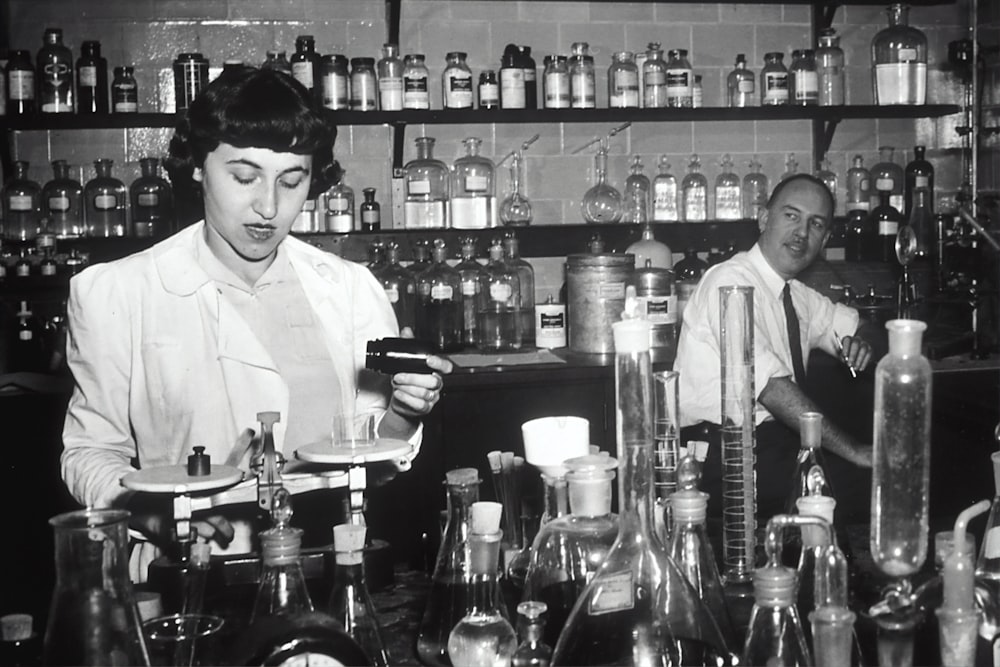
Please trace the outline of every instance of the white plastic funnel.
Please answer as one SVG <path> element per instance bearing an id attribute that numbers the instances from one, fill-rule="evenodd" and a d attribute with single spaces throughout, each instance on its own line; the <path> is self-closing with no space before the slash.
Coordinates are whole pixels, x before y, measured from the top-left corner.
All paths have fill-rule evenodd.
<path id="1" fill-rule="evenodd" d="M 564 476 L 567 471 L 563 464 L 566 459 L 588 455 L 590 443 L 589 421 L 584 418 L 572 416 L 554 416 L 539 418 L 523 423 L 521 428 L 525 451 L 525 460 L 546 475 L 556 477 Z"/>

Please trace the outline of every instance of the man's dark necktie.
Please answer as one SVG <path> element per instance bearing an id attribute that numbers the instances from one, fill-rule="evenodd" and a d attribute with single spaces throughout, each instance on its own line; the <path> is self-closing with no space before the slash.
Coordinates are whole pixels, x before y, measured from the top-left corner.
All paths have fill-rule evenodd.
<path id="1" fill-rule="evenodd" d="M 790 290 L 790 284 L 786 283 L 783 290 L 783 303 L 786 319 L 788 337 L 791 350 L 791 356 L 793 364 L 794 379 L 796 383 L 801 385 L 805 379 L 805 371 L 802 352 L 799 320 L 793 305 Z"/>

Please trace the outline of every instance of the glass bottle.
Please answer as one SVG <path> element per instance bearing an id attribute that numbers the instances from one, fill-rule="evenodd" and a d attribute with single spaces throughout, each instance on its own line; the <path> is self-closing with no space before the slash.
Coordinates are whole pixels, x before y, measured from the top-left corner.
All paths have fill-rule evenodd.
<path id="1" fill-rule="evenodd" d="M 790 94 L 790 103 L 797 105 L 816 105 L 818 101 L 818 77 L 816 69 L 815 52 L 811 49 L 793 50 L 793 58 L 789 72 Z"/>
<path id="2" fill-rule="evenodd" d="M 652 223 L 646 221 L 642 226 L 639 240 L 632 242 L 624 252 L 635 255 L 635 265 L 637 269 L 648 268 L 670 269 L 673 265 L 672 252 L 668 245 L 656 240 Z"/>
<path id="3" fill-rule="evenodd" d="M 13 116 L 34 114 L 36 110 L 36 74 L 30 52 L 26 50 L 16 49 L 10 51 L 5 70 L 7 88 L 6 93 L 6 113 Z"/>
<path id="4" fill-rule="evenodd" d="M 925 157 L 925 146 L 919 145 L 914 147 L 914 158 L 906 166 L 904 173 L 904 212 L 909 215 L 913 201 L 913 193 L 918 188 L 924 188 L 928 190 L 927 205 L 928 210 L 933 214 L 934 188 L 934 167 Z"/>
<path id="5" fill-rule="evenodd" d="M 642 662 L 670 664 L 703 664 L 725 659 L 728 653 L 718 628 L 703 603 L 653 534 L 652 504 L 653 425 L 652 364 L 649 352 L 650 324 L 642 319 L 627 319 L 613 324 L 616 388 L 618 457 L 621 462 L 619 533 L 604 562 L 579 599 L 554 649 L 552 665 L 600 665 L 636 662 L 639 655 Z"/>
<path id="6" fill-rule="evenodd" d="M 517 633 L 521 640 L 512 658 L 511 667 L 548 667 L 551 660 L 552 650 L 551 646 L 542 640 L 546 623 L 544 616 L 547 610 L 545 603 L 536 601 L 524 601 L 517 606 L 518 620 Z"/>
<path id="7" fill-rule="evenodd" d="M 426 607 L 419 627 L 417 641 L 417 656 L 424 665 L 449 665 L 447 646 L 448 637 L 452 629 L 466 614 L 471 605 L 471 573 L 468 555 L 471 505 L 478 500 L 480 479 L 476 468 L 458 468 L 447 472 L 446 476 L 448 508 L 448 516 L 437 557 Z"/>
<path id="8" fill-rule="evenodd" d="M 917 188 L 914 192 L 914 200 L 909 217 L 908 222 L 916 237 L 916 245 L 915 258 L 928 259 L 935 242 L 935 232 L 933 218 L 930 208 L 930 191 L 925 188 Z"/>
<path id="9" fill-rule="evenodd" d="M 815 53 L 816 66 L 818 83 L 818 105 L 823 106 L 836 106 L 845 104 L 845 55 L 839 44 L 839 37 L 833 28 L 824 28 L 819 35 L 819 47 Z"/>
<path id="10" fill-rule="evenodd" d="M 28 176 L 29 162 L 20 160 L 15 162 L 12 177 L 4 184 L 0 198 L 2 197 L 4 238 L 14 240 L 31 240 L 38 234 L 41 223 L 41 186 Z"/>
<path id="11" fill-rule="evenodd" d="M 496 77 L 496 73 L 492 70 L 485 70 L 480 73 L 478 88 L 479 109 L 492 110 L 500 108 L 500 87 Z"/>
<path id="12" fill-rule="evenodd" d="M 466 62 L 466 52 L 447 52 L 446 59 L 446 65 L 442 74 L 443 109 L 471 109 L 473 105 L 473 91 L 472 74 Z"/>
<path id="13" fill-rule="evenodd" d="M 519 251 L 519 241 L 512 231 L 504 232 L 503 244 L 505 260 L 509 268 L 516 271 L 519 280 L 520 296 L 521 333 L 523 342 L 527 345 L 533 344 L 535 339 L 535 317 L 534 313 L 535 301 L 535 278 L 533 266 L 521 257 Z"/>
<path id="14" fill-rule="evenodd" d="M 661 155 L 658 164 L 659 172 L 652 182 L 653 216 L 653 222 L 675 222 L 679 220 L 678 207 L 678 193 L 677 180 L 670 171 L 670 164 L 666 155 Z"/>
<path id="15" fill-rule="evenodd" d="M 682 218 L 684 222 L 703 222 L 707 220 L 708 208 L 707 179 L 700 171 L 700 163 L 697 154 L 692 154 L 688 167 L 688 172 L 682 182 L 682 199 L 683 209 Z"/>
<path id="16" fill-rule="evenodd" d="M 759 220 L 760 212 L 765 209 L 769 195 L 768 179 L 766 175 L 762 173 L 760 164 L 755 154 L 749 164 L 750 172 L 744 177 L 742 195 L 742 218 L 747 219 Z"/>
<path id="17" fill-rule="evenodd" d="M 890 195 L 889 203 L 901 214 L 904 209 L 904 184 L 905 178 L 903 168 L 894 162 L 894 148 L 890 146 L 879 147 L 880 161 L 871 168 L 871 176 L 873 187 L 873 195 L 876 199 L 881 191 L 887 191 Z"/>
<path id="18" fill-rule="evenodd" d="M 496 242 L 489 248 L 489 262 L 480 275 L 480 299 L 476 322 L 476 328 L 478 332 L 478 347 L 481 351 L 488 352 L 508 351 L 520 349 L 522 343 L 521 288 L 517 271 L 504 262 L 504 247 Z"/>
<path id="19" fill-rule="evenodd" d="M 743 653 L 743 663 L 750 665 L 776 664 L 803 667 L 812 663 L 795 604 L 796 579 L 794 570 L 780 565 L 772 564 L 754 571 L 754 585 L 755 601 Z"/>
<path id="20" fill-rule="evenodd" d="M 736 646 L 737 638 L 725 602 L 722 583 L 706 526 L 708 494 L 692 489 L 687 489 L 671 493 L 670 500 L 673 523 L 667 552 L 704 602 L 715 621 L 728 646 Z"/>
<path id="21" fill-rule="evenodd" d="M 544 108 L 571 108 L 571 84 L 568 60 L 563 54 L 553 56 L 546 56 L 545 61 L 546 66 L 543 75 Z"/>
<path id="22" fill-rule="evenodd" d="M 279 51 L 267 50 L 265 62 L 261 64 L 261 69 L 273 69 L 291 76 L 292 70 L 285 51 Z"/>
<path id="23" fill-rule="evenodd" d="M 405 57 L 403 75 L 403 108 L 407 110 L 425 110 L 430 109 L 429 92 L 428 84 L 429 80 L 429 73 L 425 63 L 425 56 L 421 54 L 410 54 Z"/>
<path id="24" fill-rule="evenodd" d="M 435 240 L 435 246 L 432 252 L 433 264 L 426 270 L 421 272 L 416 278 L 418 301 L 416 312 L 416 337 L 431 342 L 439 352 L 447 352 L 462 349 L 462 319 L 461 280 L 458 272 L 446 263 L 447 251 L 443 241 Z"/>
<path id="25" fill-rule="evenodd" d="M 741 53 L 736 56 L 734 68 L 727 76 L 727 87 L 728 107 L 747 107 L 756 105 L 756 92 L 755 77 L 752 71 L 747 68 L 745 55 Z"/>
<path id="26" fill-rule="evenodd" d="M 517 46 L 513 44 L 507 44 L 501 59 L 501 65 L 499 73 L 500 87 L 500 106 L 505 109 L 526 109 L 526 97 L 524 71 L 520 61 L 520 52 Z"/>
<path id="27" fill-rule="evenodd" d="M 53 179 L 47 182 L 41 190 L 42 216 L 49 219 L 49 230 L 59 238 L 69 238 L 82 236 L 85 230 L 83 212 L 83 192 L 81 184 L 69 176 L 69 164 L 64 160 L 52 161 Z"/>
<path id="28" fill-rule="evenodd" d="M 368 232 L 379 231 L 381 226 L 380 206 L 375 199 L 376 189 L 372 187 L 367 187 L 362 189 L 364 200 L 360 205 L 361 231 Z"/>
<path id="29" fill-rule="evenodd" d="M 333 547 L 335 560 L 333 583 L 328 606 L 329 614 L 338 621 L 369 657 L 370 663 L 376 667 L 385 667 L 390 663 L 376 609 L 365 581 L 363 554 L 367 530 L 365 526 L 342 524 L 333 527 Z"/>
<path id="30" fill-rule="evenodd" d="M 159 160 L 154 157 L 145 157 L 140 159 L 141 176 L 134 181 L 129 188 L 132 214 L 133 230 L 136 237 L 162 237 L 170 233 L 174 228 L 173 192 L 169 182 L 159 176 Z"/>
<path id="31" fill-rule="evenodd" d="M 517 646 L 517 638 L 513 628 L 503 612 L 504 606 L 501 600 L 498 568 L 502 531 L 498 530 L 489 533 L 470 532 L 468 537 L 469 555 L 470 592 L 468 613 L 461 618 L 449 635 L 447 644 L 448 656 L 455 667 L 480 667 L 486 665 L 509 665 Z M 472 507 L 475 512 L 478 503 Z"/>
<path id="32" fill-rule="evenodd" d="M 114 77 L 111 87 L 111 104 L 113 113 L 138 113 L 138 89 L 137 82 L 134 76 L 134 68 L 130 66 L 114 67 Z"/>
<path id="33" fill-rule="evenodd" d="M 675 289 L 677 296 L 677 315 L 679 322 L 682 318 L 684 309 L 695 289 L 700 278 L 709 267 L 705 262 L 698 257 L 696 250 L 687 247 L 683 252 L 683 258 L 674 265 L 675 279 Z"/>
<path id="34" fill-rule="evenodd" d="M 333 110 L 345 110 L 350 108 L 351 92 L 351 81 L 348 69 L 348 61 L 346 57 L 340 54 L 330 54 L 322 57 L 321 61 L 322 81 L 322 102 L 324 107 Z"/>
<path id="35" fill-rule="evenodd" d="M 678 490 L 678 467 L 680 459 L 679 378 L 679 373 L 675 371 L 657 371 L 654 375 L 654 397 L 656 409 L 654 416 L 655 443 L 654 448 L 654 488 L 655 492 L 654 517 L 655 534 L 668 549 L 674 524 L 670 497 Z M 640 311 L 652 325 L 655 337 L 658 316 L 649 312 L 650 301 L 638 287 L 637 292 L 641 304 Z M 636 274 L 641 278 L 646 269 L 637 269 Z M 668 302 L 666 310 L 671 310 Z"/>
<path id="36" fill-rule="evenodd" d="M 434 137 L 417 137 L 415 141 L 418 157 L 406 164 L 404 168 L 406 173 L 406 199 L 404 205 L 404 227 L 409 229 L 448 228 L 447 206 L 449 198 L 449 171 L 446 165 L 433 157 Z"/>
<path id="37" fill-rule="evenodd" d="M 818 179 L 823 182 L 832 195 L 834 206 L 833 214 L 838 216 L 840 209 L 838 194 L 838 180 L 837 175 L 830 167 L 829 159 L 825 158 L 820 162 L 820 167 L 815 174 Z"/>
<path id="38" fill-rule="evenodd" d="M 894 3 L 887 8 L 889 26 L 879 31 L 872 40 L 871 53 L 873 93 L 874 102 L 878 105 L 909 104 L 924 104 L 926 95 L 927 53 L 927 40 L 923 32 L 908 25 L 909 5 Z"/>
<path id="39" fill-rule="evenodd" d="M 314 95 L 318 100 L 322 101 L 321 68 L 321 56 L 315 51 L 315 38 L 311 35 L 298 35 L 295 41 L 295 51 L 290 60 L 290 67 L 292 76 Z"/>
<path id="40" fill-rule="evenodd" d="M 122 664 L 143 665 L 150 664 L 128 571 L 128 511 L 113 509 L 88 509 L 58 515 L 49 520 L 55 535 L 56 578 L 44 641 L 43 665 L 103 665 Z"/>
<path id="41" fill-rule="evenodd" d="M 37 54 L 38 90 L 38 105 L 41 113 L 74 113 L 74 86 L 73 82 L 74 66 L 71 50 L 63 44 L 62 30 L 58 28 L 48 28 L 44 31 L 42 47 Z"/>
<path id="42" fill-rule="evenodd" d="M 785 162 L 786 168 L 779 179 L 779 183 L 796 174 L 797 172 L 798 163 L 794 153 L 788 153 Z"/>
<path id="43" fill-rule="evenodd" d="M 845 225 L 845 262 L 856 262 L 865 261 L 866 257 L 865 252 L 870 242 L 867 238 L 869 221 L 866 211 L 856 209 L 848 212 L 848 219 Z"/>
<path id="44" fill-rule="evenodd" d="M 692 88 L 692 108 L 702 108 L 704 105 L 704 91 L 702 81 L 702 75 L 698 74 L 693 77 L 694 82 Z M 682 54 L 684 51 L 682 48 Z"/>
<path id="45" fill-rule="evenodd" d="M 629 51 L 621 51 L 614 54 L 612 63 L 609 67 L 608 74 L 608 84 L 609 108 L 639 108 L 639 72 L 635 63 L 634 54 Z"/>
<path id="46" fill-rule="evenodd" d="M 742 218 L 741 203 L 741 190 L 740 179 L 732 170 L 732 161 L 728 153 L 723 156 L 721 167 L 721 172 L 715 181 L 715 219 L 722 220 L 738 220 Z"/>
<path id="47" fill-rule="evenodd" d="M 859 155 L 854 155 L 852 165 L 847 174 L 847 187 L 846 208 L 848 212 L 859 210 L 867 213 L 871 206 L 871 173 L 863 166 L 863 157 Z"/>
<path id="48" fill-rule="evenodd" d="M 127 191 L 124 183 L 112 176 L 113 161 L 109 159 L 99 159 L 94 161 L 96 176 L 84 185 L 85 218 L 88 236 L 107 237 L 122 237 L 128 235 L 126 216 Z"/>
<path id="49" fill-rule="evenodd" d="M 107 114 L 109 110 L 109 89 L 107 60 L 101 56 L 101 46 L 99 41 L 87 40 L 81 44 L 81 54 L 76 63 L 76 112 L 82 114 Z"/>
<path id="50" fill-rule="evenodd" d="M 480 155 L 481 139 L 471 137 L 463 140 L 466 150 L 466 155 L 455 160 L 451 175 L 451 187 L 450 214 L 452 227 L 458 229 L 480 229 L 496 226 L 495 169 L 492 161 Z"/>
<path id="51" fill-rule="evenodd" d="M 413 256 L 413 260 L 408 268 L 415 277 L 432 265 L 431 256 L 432 243 L 426 239 L 417 239 L 412 243 Z"/>
<path id="52" fill-rule="evenodd" d="M 525 100 L 526 108 L 531 109 L 538 109 L 538 101 L 537 65 L 531 54 L 531 46 L 519 46 L 520 56 L 520 63 L 524 73 L 525 95 Z"/>
<path id="53" fill-rule="evenodd" d="M 666 91 L 667 107 L 693 107 L 694 76 L 690 63 L 686 56 L 686 51 L 682 49 L 669 51 L 666 66 Z"/>
<path id="54" fill-rule="evenodd" d="M 879 196 L 879 205 L 871 212 L 870 217 L 872 221 L 871 225 L 877 232 L 878 239 L 877 243 L 878 253 L 874 259 L 887 263 L 894 264 L 897 260 L 895 248 L 897 234 L 899 226 L 904 223 L 901 213 L 889 203 L 889 196 L 888 191 L 880 191 Z"/>
<path id="55" fill-rule="evenodd" d="M 382 56 L 377 63 L 377 84 L 379 96 L 379 108 L 384 111 L 397 111 L 403 109 L 404 87 L 403 83 L 404 69 L 404 62 L 399 56 L 399 47 L 395 44 L 384 44 L 382 48 Z"/>
<path id="56" fill-rule="evenodd" d="M 479 331 L 477 323 L 477 316 L 480 311 L 485 309 L 484 300 L 485 296 L 482 290 L 482 282 L 484 278 L 484 268 L 476 259 L 476 240 L 470 237 L 462 240 L 461 251 L 461 260 L 454 268 L 459 273 L 461 280 L 461 295 L 463 311 L 462 338 L 463 344 L 469 347 L 475 347 L 479 341 Z"/>
<path id="57" fill-rule="evenodd" d="M 356 57 L 350 59 L 351 70 L 350 79 L 350 109 L 356 111 L 373 111 L 377 109 L 378 92 L 377 79 L 375 71 L 375 59 L 367 57 Z"/>
<path id="58" fill-rule="evenodd" d="M 399 246 L 394 241 L 386 245 L 386 258 L 387 264 L 378 277 L 381 283 L 396 316 L 397 322 L 400 329 L 407 327 L 414 329 L 416 290 L 414 277 L 410 270 L 399 263 Z"/>
<path id="59" fill-rule="evenodd" d="M 663 52 L 659 43 L 651 42 L 648 46 L 642 72 L 643 82 L 643 108 L 661 108 L 668 106 L 667 95 L 667 64 L 663 59 Z"/>
<path id="60" fill-rule="evenodd" d="M 765 64 L 761 72 L 761 105 L 784 105 L 789 104 L 789 74 L 783 62 L 784 53 L 779 52 L 767 52 L 765 56 Z"/>
<path id="61" fill-rule="evenodd" d="M 871 536 L 870 550 L 875 563 L 885 574 L 894 577 L 905 577 L 916 573 L 925 561 L 929 534 L 928 515 L 932 376 L 929 362 L 921 353 L 921 338 L 927 324 L 914 320 L 891 320 L 886 325 L 889 337 L 889 352 L 876 366 L 875 383 Z"/>
<path id="62" fill-rule="evenodd" d="M 618 533 L 617 516 L 611 510 L 612 483 L 617 465 L 616 459 L 601 454 L 569 458 L 564 463 L 567 473 L 563 483 L 568 485 L 569 513 L 553 518 L 542 524 L 532 544 L 529 567 L 525 579 L 524 600 L 539 600 L 549 611 L 543 640 L 550 646 L 554 646 L 577 600 L 604 561 Z"/>
<path id="63" fill-rule="evenodd" d="M 589 53 L 589 45 L 585 42 L 574 42 L 571 46 L 571 56 L 568 62 L 570 85 L 570 108 L 596 108 L 596 84 L 593 58 Z"/>
<path id="64" fill-rule="evenodd" d="M 532 222 L 533 215 L 530 200 L 521 193 L 521 184 L 523 180 L 523 156 L 518 150 L 511 158 L 509 188 L 509 192 L 502 202 L 499 208 L 499 218 L 504 226 L 526 226 Z"/>
<path id="65" fill-rule="evenodd" d="M 635 155 L 630 169 L 630 173 L 625 182 L 623 222 L 643 224 L 648 221 L 649 197 L 651 186 L 649 179 L 645 175 L 640 155 Z"/>
<path id="66" fill-rule="evenodd" d="M 785 514 L 796 514 L 796 501 L 803 496 L 818 495 L 833 497 L 833 491 L 829 481 L 825 459 L 821 446 L 823 415 L 817 412 L 803 412 L 799 417 L 800 448 L 797 456 L 795 470 L 793 474 L 791 492 L 785 504 Z"/>
<path id="67" fill-rule="evenodd" d="M 607 147 L 602 143 L 595 155 L 595 185 L 585 193 L 582 202 L 582 216 L 587 223 L 616 223 L 622 218 L 622 197 L 618 190 L 607 183 Z"/>
<path id="68" fill-rule="evenodd" d="M 347 170 L 343 170 L 339 181 L 333 184 L 324 194 L 325 204 L 325 230 L 333 233 L 348 233 L 354 231 L 355 207 L 354 190 L 344 182 Z"/>

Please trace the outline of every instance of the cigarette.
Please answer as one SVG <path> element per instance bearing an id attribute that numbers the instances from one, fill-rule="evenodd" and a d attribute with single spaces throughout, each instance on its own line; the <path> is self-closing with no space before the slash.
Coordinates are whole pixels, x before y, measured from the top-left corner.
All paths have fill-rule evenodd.
<path id="1" fill-rule="evenodd" d="M 852 378 L 857 378 L 857 373 L 852 363 L 850 363 L 844 353 L 844 350 L 841 338 L 838 333 L 834 330 L 835 341 L 838 351 L 843 359 L 847 365 L 850 372 Z"/>

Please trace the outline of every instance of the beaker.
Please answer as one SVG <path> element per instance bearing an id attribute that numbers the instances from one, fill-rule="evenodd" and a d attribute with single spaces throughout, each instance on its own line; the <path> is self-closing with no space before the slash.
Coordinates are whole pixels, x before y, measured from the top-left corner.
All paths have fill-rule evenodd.
<path id="1" fill-rule="evenodd" d="M 141 622 L 128 575 L 127 530 L 128 511 L 105 509 L 99 510 L 87 509 L 57 515 L 49 520 L 55 532 L 56 579 L 43 648 L 44 665 L 149 665 L 149 658 L 141 628 Z"/>

